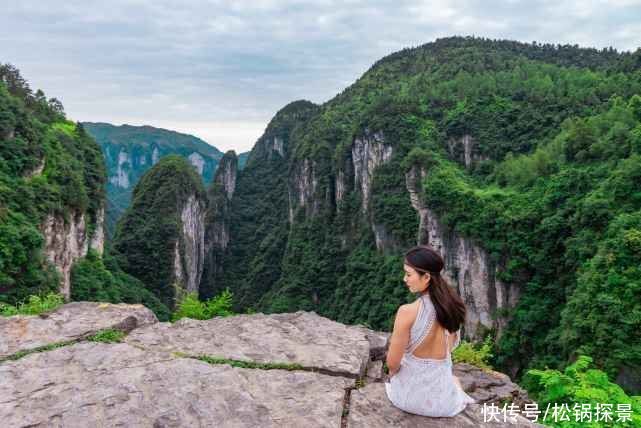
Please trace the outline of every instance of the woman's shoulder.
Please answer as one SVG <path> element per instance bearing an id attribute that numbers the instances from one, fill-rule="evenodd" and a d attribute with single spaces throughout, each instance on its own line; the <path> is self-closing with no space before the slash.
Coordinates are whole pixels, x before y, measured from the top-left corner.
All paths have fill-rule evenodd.
<path id="1" fill-rule="evenodd" d="M 404 318 L 407 320 L 413 321 L 416 317 L 420 308 L 421 301 L 420 297 L 413 302 L 405 304 L 399 306 L 397 316 Z"/>

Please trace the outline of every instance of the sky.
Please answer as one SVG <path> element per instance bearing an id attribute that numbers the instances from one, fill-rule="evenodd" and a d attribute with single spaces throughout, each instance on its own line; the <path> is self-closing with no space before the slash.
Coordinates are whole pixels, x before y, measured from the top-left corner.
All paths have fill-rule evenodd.
<path id="1" fill-rule="evenodd" d="M 0 63 L 10 63 L 17 67 L 33 89 L 42 89 L 47 96 L 60 99 L 70 120 L 154 126 L 195 135 L 223 151 L 232 149 L 239 153 L 250 150 L 276 112 L 290 102 L 301 99 L 323 104 L 355 81 L 377 60 L 398 50 L 455 35 L 579 45 L 583 47 L 613 47 L 620 51 L 635 51 L 641 44 L 641 0 L 449 1 L 396 0 L 392 1 L 276 0 L 191 0 L 175 1 L 157 0 L 63 1 L 4 0 L 0 17 Z"/>

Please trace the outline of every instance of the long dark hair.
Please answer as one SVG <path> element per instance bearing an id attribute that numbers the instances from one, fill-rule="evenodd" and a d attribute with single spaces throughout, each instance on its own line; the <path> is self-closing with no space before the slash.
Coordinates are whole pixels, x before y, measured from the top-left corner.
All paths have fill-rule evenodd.
<path id="1" fill-rule="evenodd" d="M 436 317 L 439 323 L 450 332 L 456 332 L 465 321 L 466 309 L 464 304 L 461 298 L 455 290 L 447 284 L 446 280 L 442 277 L 441 272 L 444 267 L 444 263 L 443 259 L 439 253 L 427 245 L 422 245 L 413 247 L 406 252 L 404 258 L 404 263 L 416 270 L 421 276 L 428 272 L 431 277 L 428 288 L 428 293 L 431 300 L 436 311 Z"/>

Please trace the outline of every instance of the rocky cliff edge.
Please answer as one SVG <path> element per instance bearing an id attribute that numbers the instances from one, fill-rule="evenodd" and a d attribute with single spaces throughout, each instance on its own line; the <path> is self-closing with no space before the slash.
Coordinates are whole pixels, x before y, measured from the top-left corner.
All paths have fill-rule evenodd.
<path id="1" fill-rule="evenodd" d="M 431 418 L 411 415 L 393 407 L 385 396 L 382 369 L 388 335 L 358 326 L 347 326 L 309 312 L 240 315 L 203 321 L 184 319 L 174 323 L 160 323 L 148 309 L 140 305 L 74 302 L 42 315 L 0 318 L 0 419 L 5 427 L 77 427 L 98 426 L 157 427 L 424 427 L 537 426 L 519 415 L 515 422 L 484 422 L 483 403 L 503 404 L 508 401 L 520 404 L 527 401 L 526 393 L 500 373 L 483 371 L 465 364 L 456 364 L 454 369 L 465 389 L 478 402 L 453 418 Z M 120 330 L 126 334 L 119 343 L 97 342 L 94 335 L 107 329 Z"/>

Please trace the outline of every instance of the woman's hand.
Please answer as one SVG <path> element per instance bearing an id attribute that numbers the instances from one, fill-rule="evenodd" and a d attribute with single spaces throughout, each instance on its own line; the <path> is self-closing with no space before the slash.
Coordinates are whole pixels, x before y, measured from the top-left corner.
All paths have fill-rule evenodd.
<path id="1" fill-rule="evenodd" d="M 389 370 L 388 377 L 390 379 L 400 371 L 400 365 L 399 367 L 393 370 Z"/>

